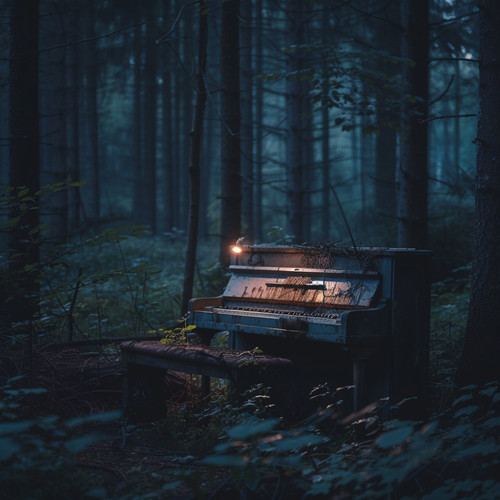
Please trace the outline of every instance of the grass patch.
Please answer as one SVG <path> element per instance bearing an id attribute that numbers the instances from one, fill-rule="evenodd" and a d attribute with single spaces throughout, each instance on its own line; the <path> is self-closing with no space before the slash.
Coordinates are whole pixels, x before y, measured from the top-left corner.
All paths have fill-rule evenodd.
<path id="1" fill-rule="evenodd" d="M 79 245 L 57 247 L 58 255 L 46 255 L 47 264 L 43 269 L 41 287 L 41 314 L 37 325 L 41 335 L 60 341 L 90 338 L 147 336 L 148 331 L 172 327 L 179 320 L 184 268 L 184 241 L 169 241 L 160 237 L 140 237 L 123 232 L 114 232 Z M 219 294 L 227 279 L 217 263 L 216 256 L 208 250 L 201 248 L 197 268 L 197 278 L 195 282 L 195 295 L 209 293 Z"/>

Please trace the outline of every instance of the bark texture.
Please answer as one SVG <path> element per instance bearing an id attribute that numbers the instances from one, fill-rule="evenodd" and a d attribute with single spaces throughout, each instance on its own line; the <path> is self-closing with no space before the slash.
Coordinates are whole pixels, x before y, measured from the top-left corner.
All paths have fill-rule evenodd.
<path id="1" fill-rule="evenodd" d="M 144 222 L 150 227 L 152 234 L 156 234 L 157 230 L 156 223 L 156 193 L 157 189 L 156 168 L 156 155 L 157 113 L 157 54 L 155 42 L 155 33 L 154 26 L 150 21 L 146 26 L 145 70 L 144 79 L 144 151 L 143 180 L 145 188 L 145 194 L 142 204 L 144 208 Z"/>
<path id="2" fill-rule="evenodd" d="M 221 148 L 221 233 L 220 262 L 224 265 L 228 265 L 230 247 L 240 236 L 241 203 L 240 118 L 239 43 L 238 23 L 239 7 L 239 0 L 228 0 L 222 3 L 221 36 L 221 81 L 222 85 L 221 102 L 222 127 Z"/>
<path id="3" fill-rule="evenodd" d="M 262 0 L 256 0 L 255 5 L 255 17 L 256 27 L 254 31 L 255 59 L 255 74 L 258 76 L 255 84 L 255 154 L 254 177 L 255 186 L 254 197 L 254 242 L 258 242 L 262 241 L 264 232 L 263 227 L 262 202 L 263 196 L 263 136 L 264 132 L 263 121 L 263 84 L 262 80 L 259 76 L 263 74 L 263 34 L 262 23 L 263 19 L 262 10 Z"/>
<path id="4" fill-rule="evenodd" d="M 66 41 L 66 17 L 59 12 L 66 7 L 63 0 L 57 0 L 53 5 L 55 10 L 44 16 L 44 20 L 41 38 L 44 45 L 59 47 L 42 53 L 40 57 L 40 92 L 42 97 L 41 102 L 41 146 L 42 184 L 54 185 L 65 182 L 69 175 L 67 157 L 68 150 L 67 123 L 67 90 L 65 50 L 64 45 Z M 64 243 L 68 235 L 68 188 L 56 190 L 51 190 L 42 202 L 44 217 L 49 226 L 47 232 L 50 241 L 56 243 Z"/>
<path id="5" fill-rule="evenodd" d="M 304 145 L 302 117 L 305 111 L 303 108 L 304 100 L 303 94 L 304 86 L 300 78 L 300 72 L 303 68 L 304 59 L 303 50 L 299 47 L 305 41 L 304 25 L 302 17 L 303 0 L 292 0 L 289 5 L 288 16 L 288 43 L 290 47 L 287 56 L 287 67 L 286 98 L 287 131 L 286 154 L 287 176 L 287 223 L 286 230 L 289 235 L 293 235 L 296 242 L 300 243 L 304 241 L 305 182 L 306 176 L 303 162 L 304 156 Z"/>
<path id="6" fill-rule="evenodd" d="M 137 223 L 142 223 L 143 219 L 142 208 L 142 200 L 144 196 L 144 186 L 142 180 L 142 171 L 143 167 L 142 162 L 143 155 L 142 138 L 142 74 L 143 70 L 142 59 L 143 59 L 142 42 L 143 38 L 141 25 L 134 30 L 134 39 L 133 58 L 134 64 L 133 91 L 133 118 L 134 122 L 133 133 L 134 168 L 133 177 L 134 181 L 133 208 L 134 217 Z"/>
<path id="7" fill-rule="evenodd" d="M 400 144 L 400 160 L 397 175 L 398 202 L 397 213 L 397 233 L 398 246 L 405 247 L 426 248 L 428 235 L 427 196 L 428 166 L 427 156 L 428 132 L 427 121 L 428 91 L 429 9 L 429 0 L 402 0 L 402 25 L 403 31 L 401 49 L 401 54 L 404 59 L 402 72 L 403 86 Z"/>
<path id="8" fill-rule="evenodd" d="M 201 158 L 203 131 L 203 126 L 207 95 L 205 81 L 205 73 L 207 54 L 207 19 L 206 2 L 202 1 L 200 5 L 199 24 L 198 67 L 197 75 L 196 96 L 192 128 L 190 135 L 190 162 L 189 166 L 190 180 L 190 198 L 188 232 L 186 253 L 183 292 L 181 308 L 181 314 L 186 314 L 188 307 L 188 303 L 192 296 L 194 280 L 196 256 L 200 211 L 200 198 Z"/>
<path id="9" fill-rule="evenodd" d="M 500 184 L 500 143 L 498 133 L 500 129 L 500 96 L 498 92 L 500 77 L 500 30 L 500 3 L 496 0 L 482 0 L 478 2 L 479 16 L 479 61 L 480 80 L 479 91 L 480 101 L 478 118 L 477 147 L 476 197 L 471 297 L 465 344 L 457 376 L 457 384 L 462 385 L 473 383 L 479 384 L 500 378 Z"/>
<path id="10" fill-rule="evenodd" d="M 87 147 L 86 170 L 84 174 L 82 171 L 82 177 L 89 183 L 82 190 L 86 213 L 89 219 L 95 221 L 99 219 L 101 210 L 100 203 L 100 185 L 99 166 L 100 162 L 99 153 L 99 125 L 98 102 L 98 53 L 96 40 L 90 40 L 86 46 L 85 75 L 86 82 L 85 89 L 85 108 L 86 106 L 85 120 L 87 139 Z M 87 37 L 93 37 L 95 34 L 95 29 L 96 5 L 90 4 L 86 19 Z"/>
<path id="11" fill-rule="evenodd" d="M 376 102 L 377 112 L 377 126 L 380 132 L 376 138 L 375 161 L 375 206 L 377 214 L 383 216 L 378 220 L 386 225 L 394 226 L 396 210 L 396 191 L 395 187 L 396 165 L 396 150 L 397 144 L 395 110 L 387 104 L 396 96 L 391 95 L 393 87 L 391 84 L 399 67 L 389 58 L 379 58 L 377 62 L 378 69 L 382 74 L 382 83 L 377 90 Z M 393 41 L 398 38 L 397 25 L 397 6 L 393 1 L 383 13 L 384 19 L 378 22 L 375 33 L 379 50 L 399 57 L 399 50 L 394 45 Z"/>
<path id="12" fill-rule="evenodd" d="M 39 237 L 34 231 L 39 225 L 39 214 L 37 194 L 39 187 L 39 111 L 38 88 L 38 0 L 17 1 L 11 3 L 10 70 L 9 105 L 10 139 L 10 155 L 9 182 L 14 189 L 13 193 L 20 198 L 11 208 L 9 225 L 9 258 L 10 270 L 13 274 L 13 282 L 10 286 L 9 295 L 15 295 L 14 303 L 8 304 L 10 320 L 15 321 L 30 320 L 36 311 L 39 290 L 37 266 L 39 259 Z M 30 270 L 25 270 L 25 266 L 30 266 Z"/>
<path id="13" fill-rule="evenodd" d="M 241 8 L 241 49 L 240 53 L 241 61 L 241 151 L 242 191 L 242 221 L 244 232 L 252 242 L 254 231 L 253 209 L 254 207 L 253 190 L 254 186 L 253 179 L 253 105 L 252 101 L 253 93 L 252 37 L 252 3 L 247 1 L 242 3 Z"/>

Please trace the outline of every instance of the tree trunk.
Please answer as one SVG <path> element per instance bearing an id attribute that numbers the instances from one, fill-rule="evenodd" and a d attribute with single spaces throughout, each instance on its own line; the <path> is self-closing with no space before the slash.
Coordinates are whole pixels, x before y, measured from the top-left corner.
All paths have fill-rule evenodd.
<path id="1" fill-rule="evenodd" d="M 193 106 L 192 77 L 187 74 L 181 90 L 182 94 L 181 98 L 182 100 L 181 115 L 182 127 L 179 145 L 181 149 L 181 159 L 179 163 L 180 181 L 180 195 L 181 227 L 187 231 L 190 208 L 189 209 L 190 187 L 190 177 L 188 171 L 184 166 L 190 164 L 190 138 L 192 127 Z M 189 8 L 184 11 L 183 18 L 183 25 L 182 56 L 185 67 L 194 67 L 192 41 L 195 37 L 193 9 Z"/>
<path id="2" fill-rule="evenodd" d="M 302 95 L 303 86 L 298 75 L 303 65 L 302 52 L 300 48 L 291 49 L 287 55 L 287 71 L 291 76 L 287 77 L 286 90 L 287 140 L 286 145 L 287 183 L 287 234 L 293 235 L 295 242 L 303 243 L 304 237 L 303 229 L 304 225 L 304 198 L 303 147 L 301 118 L 303 111 L 302 107 L 303 99 Z M 302 12 L 303 4 L 302 0 L 292 0 L 289 6 L 288 17 L 289 21 L 288 30 L 290 46 L 301 45 L 304 40 L 304 26 L 302 20 Z"/>
<path id="3" fill-rule="evenodd" d="M 313 210 L 312 196 L 312 192 L 315 188 L 315 181 L 313 173 L 314 163 L 314 138 L 313 129 L 314 123 L 311 104 L 309 96 L 309 84 L 306 80 L 301 83 L 301 107 L 302 111 L 300 119 L 301 130 L 302 150 L 303 190 L 303 209 L 304 211 L 302 223 L 302 237 L 304 241 L 312 241 L 315 218 L 312 214 Z"/>
<path id="4" fill-rule="evenodd" d="M 172 207 L 173 213 L 174 228 L 178 229 L 182 227 L 184 223 L 181 217 L 181 212 L 180 208 L 181 202 L 181 174 L 180 165 L 182 160 L 181 151 L 182 136 L 181 117 L 181 91 L 183 84 L 180 72 L 176 72 L 174 78 L 174 86 L 172 98 L 173 100 L 171 105 L 173 110 L 173 138 L 172 161 L 171 167 L 173 180 L 176 185 L 171 193 L 173 203 Z"/>
<path id="5" fill-rule="evenodd" d="M 134 184 L 133 203 L 133 214 L 134 220 L 138 223 L 143 223 L 143 210 L 142 201 L 144 197 L 143 171 L 142 122 L 142 74 L 143 70 L 142 57 L 142 26 L 138 26 L 134 31 L 134 42 L 133 57 L 134 63 L 133 96 L 133 157 L 134 164 L 133 179 Z"/>
<path id="6" fill-rule="evenodd" d="M 174 182 L 172 166 L 172 150 L 173 146 L 172 133 L 173 129 L 172 98 L 172 71 L 171 64 L 170 51 L 168 48 L 161 51 L 160 66 L 162 70 L 162 137 L 161 141 L 162 147 L 162 163 L 163 179 L 164 179 L 162 192 L 163 204 L 163 213 L 162 222 L 163 232 L 170 232 L 174 226 L 173 215 L 173 202 Z M 173 14 L 173 9 L 171 3 L 164 3 L 162 14 L 164 19 L 170 19 Z"/>
<path id="7" fill-rule="evenodd" d="M 207 53 L 207 21 L 206 0 L 202 0 L 199 9 L 199 32 L 198 63 L 196 97 L 192 128 L 190 135 L 190 162 L 189 166 L 190 180 L 190 198 L 188 232 L 184 276 L 183 293 L 181 307 L 181 314 L 186 314 L 188 307 L 188 303 L 192 296 L 194 282 L 200 206 L 200 183 L 201 173 L 200 169 L 202 145 L 204 115 L 207 96 L 205 82 L 205 73 Z"/>
<path id="8" fill-rule="evenodd" d="M 361 231 L 366 231 L 367 223 L 366 225 L 367 205 L 367 189 L 368 167 L 370 163 L 370 145 L 369 143 L 370 135 L 365 134 L 365 129 L 370 126 L 369 119 L 366 110 L 362 110 L 360 121 L 361 130 L 359 135 L 360 141 L 359 147 L 360 169 L 360 186 L 361 198 L 360 217 Z M 362 100 L 367 103 L 368 97 L 364 85 L 363 88 L 363 96 Z"/>
<path id="9" fill-rule="evenodd" d="M 240 165 L 240 100 L 239 63 L 239 35 L 238 30 L 239 0 L 228 0 L 222 3 L 221 36 L 221 82 L 222 86 L 221 101 L 221 115 L 222 119 L 221 142 L 221 233 L 219 260 L 223 266 L 228 265 L 230 247 L 241 235 L 241 188 Z"/>
<path id="10" fill-rule="evenodd" d="M 358 194 L 356 188 L 358 188 L 360 200 L 363 198 L 363 186 L 361 180 L 362 160 L 361 156 L 360 121 L 357 111 L 353 109 L 351 114 L 352 126 L 350 146 L 352 157 L 352 169 L 354 181 L 351 192 L 354 198 Z M 339 230 L 338 237 L 342 234 Z M 356 186 L 356 181 L 359 184 Z"/>
<path id="11" fill-rule="evenodd" d="M 460 61 L 456 59 L 455 64 L 454 93 L 454 112 L 457 117 L 455 120 L 454 137 L 454 175 L 457 183 L 459 178 L 460 172 L 460 136 L 461 134 L 460 127 L 461 101 L 460 82 L 461 84 L 460 65 Z"/>
<path id="12" fill-rule="evenodd" d="M 394 227 L 393 223 L 396 211 L 395 181 L 396 171 L 396 154 L 397 140 L 395 127 L 381 125 L 379 134 L 376 139 L 375 164 L 375 201 L 377 213 L 383 217 L 384 225 L 389 225 Z M 384 120 L 383 114 L 378 114 L 378 118 Z"/>
<path id="13" fill-rule="evenodd" d="M 263 20 L 262 11 L 262 0 L 256 0 L 255 14 L 256 20 L 256 25 L 254 41 L 256 49 L 255 62 L 255 72 L 257 77 L 255 93 L 255 136 L 256 140 L 255 157 L 255 167 L 254 172 L 255 188 L 254 205 L 255 209 L 254 216 L 254 238 L 257 243 L 263 240 L 262 195 L 263 187 L 262 183 L 263 141 L 263 135 L 264 131 L 263 124 L 263 83 L 260 77 L 263 71 L 263 33 L 262 24 Z"/>
<path id="14" fill-rule="evenodd" d="M 379 227 L 383 225 L 392 229 L 395 227 L 396 205 L 396 151 L 397 145 L 395 109 L 389 109 L 387 104 L 394 96 L 386 94 L 381 88 L 377 94 L 376 105 L 378 134 L 376 138 L 375 161 L 375 181 L 374 185 L 375 195 L 375 210 L 379 216 Z M 388 7 L 386 14 L 388 21 L 379 21 L 377 25 L 376 34 L 379 49 L 394 56 L 399 56 L 399 50 L 394 47 L 394 40 L 398 40 L 398 33 L 395 27 L 397 19 L 397 7 L 394 3 Z M 386 58 L 378 58 L 377 62 L 378 68 L 383 74 L 382 78 L 386 78 L 389 83 L 393 81 L 398 66 Z M 393 88 L 389 84 L 387 88 Z M 383 88 L 383 81 L 381 87 Z"/>
<path id="15" fill-rule="evenodd" d="M 403 62 L 402 76 L 403 80 L 403 91 L 401 119 L 400 150 L 400 161 L 397 176 L 398 203 L 397 210 L 398 246 L 403 247 L 425 248 L 427 246 L 428 230 L 427 200 L 428 164 L 427 156 L 428 128 L 426 120 L 428 103 L 428 53 L 429 49 L 428 30 L 429 0 L 402 0 L 402 24 L 403 30 L 401 54 L 407 61 Z"/>
<path id="16" fill-rule="evenodd" d="M 217 141 L 215 135 L 215 128 L 211 126 L 206 128 L 204 134 L 202 160 L 201 163 L 201 184 L 203 188 L 200 194 L 200 217 L 199 238 L 206 240 L 210 235 L 210 220 L 209 215 L 210 205 L 213 194 L 213 180 L 215 176 L 213 176 L 215 160 L 214 159 L 214 152 Z M 207 123 L 212 123 L 218 119 L 209 112 L 210 108 L 206 110 L 207 115 L 206 119 Z M 207 64 L 211 56 L 207 55 Z"/>
<path id="17" fill-rule="evenodd" d="M 454 175 L 454 169 L 451 164 L 450 157 L 451 138 L 450 129 L 451 124 L 449 119 L 442 119 L 443 131 L 442 139 L 443 159 L 443 164 L 442 168 L 443 174 L 442 178 L 448 179 Z M 442 112 L 443 116 L 451 115 L 450 106 L 448 100 L 443 100 L 442 105 Z"/>
<path id="18" fill-rule="evenodd" d="M 156 83 L 157 75 L 157 58 L 155 40 L 154 26 L 151 19 L 146 25 L 144 87 L 144 162 L 143 169 L 144 175 L 143 179 L 145 188 L 142 203 L 144 210 L 144 218 L 143 222 L 147 224 L 151 230 L 152 234 L 156 234 L 156 191 L 157 187 L 156 178 L 156 155 L 157 113 L 157 87 Z"/>
<path id="19" fill-rule="evenodd" d="M 242 182 L 242 223 L 244 227 L 244 231 L 249 240 L 252 241 L 254 232 L 253 210 L 254 206 L 253 193 L 253 116 L 253 111 L 252 94 L 253 88 L 252 81 L 253 77 L 252 56 L 252 2 L 248 1 L 242 3 L 241 10 L 241 49 L 240 53 L 241 61 L 241 160 Z"/>
<path id="20" fill-rule="evenodd" d="M 91 40 L 86 44 L 85 51 L 86 56 L 85 69 L 85 73 L 86 83 L 85 87 L 86 103 L 86 128 L 88 142 L 87 147 L 88 151 L 87 156 L 85 177 L 84 178 L 88 183 L 82 191 L 86 203 L 85 211 L 90 219 L 96 221 L 100 216 L 100 190 L 99 167 L 99 132 L 98 128 L 97 77 L 98 65 L 97 56 L 98 52 L 95 40 Z M 88 9 L 87 25 L 86 36 L 90 38 L 95 35 L 95 12 L 96 6 L 91 4 Z"/>
<path id="21" fill-rule="evenodd" d="M 321 111 L 321 127 L 322 131 L 321 142 L 321 176 L 322 180 L 321 187 L 321 200 L 322 204 L 321 217 L 321 239 L 324 241 L 330 241 L 330 186 L 331 182 L 330 175 L 330 115 L 328 106 L 324 104 Z M 322 61 L 323 85 L 323 92 L 326 96 L 329 90 L 328 81 L 328 58 L 324 56 Z M 329 24 L 327 15 L 323 15 L 322 22 L 322 42 L 325 47 L 328 42 Z"/>
<path id="22" fill-rule="evenodd" d="M 48 236 L 53 243 L 66 243 L 68 228 L 68 188 L 60 189 L 69 175 L 67 161 L 67 108 L 66 52 L 64 45 L 66 38 L 65 14 L 61 13 L 65 9 L 64 0 L 59 0 L 53 5 L 54 10 L 44 16 L 43 29 L 41 33 L 41 38 L 45 45 L 60 47 L 42 53 L 40 60 L 42 69 L 40 83 L 42 99 L 41 106 L 42 122 L 42 141 L 40 150 L 42 171 L 42 182 L 51 186 L 59 185 L 58 189 L 51 189 L 47 194 L 43 203 L 44 218 L 48 225 Z"/>
<path id="23" fill-rule="evenodd" d="M 175 224 L 173 217 L 174 213 L 173 200 L 173 194 L 175 187 L 175 182 L 173 173 L 172 156 L 173 143 L 172 138 L 173 123 L 171 102 L 172 100 L 172 86 L 170 70 L 167 61 L 164 61 L 166 68 L 167 68 L 163 75 L 163 85 L 162 89 L 163 101 L 163 136 L 162 140 L 163 146 L 163 154 L 162 156 L 165 181 L 164 184 L 164 226 L 167 231 L 171 231 Z"/>
<path id="24" fill-rule="evenodd" d="M 498 57 L 500 50 L 500 3 L 496 0 L 478 0 L 479 42 L 479 71 L 480 75 L 478 127 L 476 143 L 477 149 L 476 196 L 471 294 L 465 343 L 457 375 L 457 385 L 480 384 L 500 378 L 500 253 L 500 170 L 499 166 L 500 146 L 498 135 L 500 128 L 500 101 L 498 97 L 498 89 L 500 81 L 500 61 Z"/>
<path id="25" fill-rule="evenodd" d="M 79 154 L 80 146 L 79 142 L 80 138 L 79 115 L 80 111 L 79 100 L 79 85 L 81 80 L 80 76 L 79 59 L 81 52 L 80 48 L 76 46 L 66 46 L 67 96 L 67 101 L 66 105 L 67 115 L 67 132 L 68 154 L 67 158 L 69 179 L 73 182 L 78 182 L 80 178 Z M 79 229 L 80 225 L 80 187 L 73 187 L 69 189 L 68 223 L 70 230 L 75 231 Z M 69 5 L 69 13 L 70 19 L 69 24 L 71 31 L 75 34 L 79 34 L 78 23 L 78 14 L 75 6 Z"/>
<path id="26" fill-rule="evenodd" d="M 11 15 L 9 109 L 10 149 L 9 182 L 14 189 L 13 193 L 16 198 L 11 210 L 9 224 L 9 267 L 14 276 L 9 295 L 14 295 L 14 301 L 9 304 L 10 318 L 13 322 L 24 321 L 31 322 L 38 306 L 39 281 L 39 235 L 36 231 L 39 226 L 39 201 L 37 195 L 39 188 L 39 112 L 38 85 L 38 0 L 18 1 L 12 1 Z"/>

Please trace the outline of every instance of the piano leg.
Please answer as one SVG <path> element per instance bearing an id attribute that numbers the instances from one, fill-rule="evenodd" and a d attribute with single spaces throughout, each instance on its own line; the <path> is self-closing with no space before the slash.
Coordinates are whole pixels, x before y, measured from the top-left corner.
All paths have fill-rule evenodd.
<path id="1" fill-rule="evenodd" d="M 200 344 L 207 346 L 210 346 L 212 339 L 216 332 L 217 331 L 205 329 L 196 329 L 196 332 L 200 339 Z M 210 377 L 206 375 L 201 375 L 201 394 L 203 398 L 209 395 L 210 391 L 210 383 L 211 385 Z"/>
<path id="2" fill-rule="evenodd" d="M 353 359 L 353 384 L 354 388 L 353 397 L 353 411 L 356 412 L 360 410 L 364 406 L 365 402 L 365 396 L 364 392 L 365 378 L 367 357 L 357 357 Z"/>

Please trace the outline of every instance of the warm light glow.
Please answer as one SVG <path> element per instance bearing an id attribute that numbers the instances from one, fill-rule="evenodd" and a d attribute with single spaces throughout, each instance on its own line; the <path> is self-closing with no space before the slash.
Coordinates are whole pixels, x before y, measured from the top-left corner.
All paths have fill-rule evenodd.
<path id="1" fill-rule="evenodd" d="M 237 245 L 233 245 L 232 248 L 233 253 L 238 254 L 240 254 L 242 252 L 242 248 L 241 247 Z"/>

